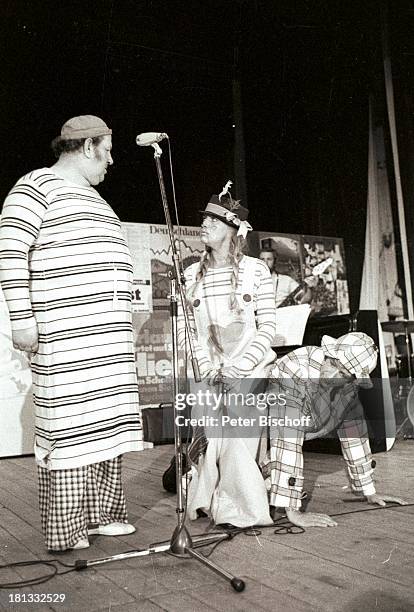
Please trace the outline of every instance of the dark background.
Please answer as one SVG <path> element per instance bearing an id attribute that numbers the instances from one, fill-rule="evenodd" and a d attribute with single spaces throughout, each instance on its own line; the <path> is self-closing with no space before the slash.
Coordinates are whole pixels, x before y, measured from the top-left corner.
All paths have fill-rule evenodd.
<path id="1" fill-rule="evenodd" d="M 414 11 L 413 1 L 389 3 L 376 1 L 296 0 L 88 0 L 3 0 L 0 7 L 2 51 L 1 128 L 3 156 L 0 178 L 1 200 L 20 175 L 54 162 L 48 145 L 68 118 L 81 114 L 98 114 L 113 128 L 114 165 L 100 189 L 123 221 L 164 223 L 152 148 L 136 147 L 135 135 L 149 131 L 168 132 L 171 142 L 181 224 L 198 225 L 198 209 L 204 207 L 210 194 L 219 191 L 228 178 L 235 178 L 234 157 L 235 132 L 242 124 L 235 120 L 233 81 L 240 83 L 244 132 L 247 199 L 253 229 L 344 237 L 352 308 L 357 309 L 364 251 L 367 188 L 368 102 L 370 92 L 375 102 L 375 117 L 387 130 L 381 44 L 381 6 L 385 11 L 393 66 L 403 183 L 406 196 L 410 236 L 413 225 L 411 199 L 414 189 L 412 66 Z M 164 175 L 168 176 L 167 146 L 163 144 Z M 244 196 L 244 186 L 239 182 L 238 189 Z"/>

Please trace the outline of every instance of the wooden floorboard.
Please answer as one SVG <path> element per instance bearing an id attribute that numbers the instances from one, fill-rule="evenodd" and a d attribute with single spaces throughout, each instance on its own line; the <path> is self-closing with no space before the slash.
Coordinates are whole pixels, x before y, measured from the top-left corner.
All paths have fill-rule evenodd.
<path id="1" fill-rule="evenodd" d="M 362 513 L 354 511 L 370 507 L 365 502 L 355 501 L 347 487 L 343 461 L 340 455 L 305 453 L 305 469 L 308 510 L 342 514 L 337 517 L 338 527 L 327 529 L 310 529 L 299 535 L 276 535 L 273 529 L 262 529 L 258 536 L 239 535 L 217 547 L 210 556 L 214 562 L 246 581 L 246 591 L 236 594 L 227 582 L 194 559 L 181 559 L 164 554 L 130 558 L 55 577 L 42 585 L 0 591 L 0 610 L 61 610 L 135 612 L 178 611 L 182 612 L 283 610 L 289 612 L 385 611 L 390 612 L 414 610 L 414 507 L 381 509 Z M 69 564 L 79 559 L 103 558 L 127 551 L 144 549 L 154 542 L 169 541 L 176 523 L 175 497 L 162 489 L 161 477 L 172 456 L 173 446 L 162 446 L 139 453 L 132 453 L 124 458 L 124 480 L 131 522 L 137 526 L 137 532 L 125 538 L 92 537 L 90 549 L 53 556 L 45 551 L 37 504 L 36 470 L 33 457 L 0 459 L 0 564 L 28 560 L 56 558 Z M 378 491 L 402 496 L 414 504 L 414 440 L 399 441 L 390 452 L 375 455 L 377 462 L 376 477 Z M 20 567 L 1 571 L 0 582 L 21 580 L 48 572 L 46 567 Z M 18 594 L 25 597 L 63 592 L 66 597 L 65 603 L 11 603 L 10 596 Z M 211 530 L 208 519 L 201 519 L 188 526 L 193 535 Z"/>

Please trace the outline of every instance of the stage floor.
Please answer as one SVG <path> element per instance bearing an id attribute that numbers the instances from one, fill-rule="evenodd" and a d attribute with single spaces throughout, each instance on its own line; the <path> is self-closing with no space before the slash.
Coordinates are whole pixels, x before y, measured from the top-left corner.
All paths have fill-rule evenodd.
<path id="1" fill-rule="evenodd" d="M 185 612 L 214 610 L 273 611 L 406 611 L 414 609 L 414 506 L 385 509 L 339 516 L 337 528 L 312 528 L 301 534 L 276 535 L 273 528 L 264 529 L 258 537 L 241 534 L 219 545 L 210 556 L 215 562 L 246 581 L 244 593 L 235 593 L 227 582 L 195 560 L 174 558 L 166 553 L 116 562 L 53 578 L 45 584 L 30 588 L 0 590 L 0 610 L 58 610 L 144 612 L 163 610 Z M 90 549 L 55 556 L 61 561 L 72 563 L 77 559 L 101 558 L 169 539 L 176 524 L 174 496 L 163 491 L 161 477 L 173 453 L 173 446 L 160 446 L 153 449 L 125 456 L 124 479 L 131 522 L 137 527 L 136 533 L 125 538 L 93 537 Z M 44 548 L 37 506 L 36 474 L 33 457 L 0 459 L 0 564 L 37 559 L 53 559 Z M 305 453 L 305 488 L 309 494 L 308 510 L 332 514 L 370 508 L 365 502 L 353 501 L 348 489 L 341 455 Z M 410 503 L 414 503 L 414 440 L 399 440 L 390 452 L 376 454 L 378 491 L 402 496 Z M 31 603 L 29 594 L 65 594 L 65 603 Z M 19 568 L 1 575 L 0 582 L 16 580 L 33 575 L 33 570 Z M 188 526 L 192 534 L 202 533 L 209 528 L 207 519 L 201 519 Z M 37 575 L 46 573 L 47 568 L 38 568 Z"/>

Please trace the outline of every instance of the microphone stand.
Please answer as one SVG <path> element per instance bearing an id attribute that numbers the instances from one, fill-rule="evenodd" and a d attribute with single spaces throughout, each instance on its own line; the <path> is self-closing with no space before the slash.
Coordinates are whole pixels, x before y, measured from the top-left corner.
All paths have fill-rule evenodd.
<path id="1" fill-rule="evenodd" d="M 172 330 L 172 383 L 176 472 L 176 483 L 177 491 L 176 504 L 177 524 L 170 540 L 152 544 L 146 550 L 134 550 L 103 558 L 91 560 L 76 560 L 75 569 L 80 570 L 114 561 L 166 552 L 177 557 L 186 558 L 191 557 L 205 565 L 229 582 L 235 591 L 240 592 L 246 587 L 244 581 L 221 568 L 200 552 L 194 549 L 204 546 L 208 546 L 224 540 L 232 539 L 239 531 L 220 533 L 216 532 L 192 537 L 185 525 L 186 512 L 182 481 L 183 471 L 183 453 L 181 429 L 177 422 L 177 415 L 176 398 L 179 391 L 178 332 L 177 317 L 178 313 L 177 290 L 181 303 L 186 333 L 189 343 L 192 366 L 196 383 L 201 380 L 197 361 L 195 355 L 192 337 L 190 331 L 184 286 L 185 279 L 182 271 L 182 267 L 175 241 L 173 227 L 169 210 L 160 160 L 163 150 L 155 143 L 151 145 L 155 150 L 154 155 L 172 255 L 173 267 L 172 277 L 170 283 L 170 310 Z"/>

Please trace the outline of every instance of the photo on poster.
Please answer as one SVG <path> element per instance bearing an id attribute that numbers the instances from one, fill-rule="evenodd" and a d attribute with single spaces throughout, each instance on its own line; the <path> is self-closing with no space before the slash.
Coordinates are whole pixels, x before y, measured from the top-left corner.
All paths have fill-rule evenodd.
<path id="1" fill-rule="evenodd" d="M 275 297 L 275 302 L 278 309 L 288 306 L 293 306 L 302 303 L 309 302 L 310 298 L 310 292 L 305 292 L 306 286 L 303 282 L 303 274 L 301 240 L 299 235 L 273 233 L 257 232 L 257 239 L 252 243 L 253 249 L 253 254 L 263 260 L 267 265 L 270 271 L 272 278 Z"/>
<path id="2" fill-rule="evenodd" d="M 304 277 L 310 277 L 314 269 L 325 262 L 331 263 L 322 273 L 318 275 L 316 284 L 312 290 L 312 307 L 314 316 L 331 315 L 341 315 L 350 313 L 348 288 L 343 239 L 335 237 L 319 237 L 302 235 L 303 271 Z"/>
<path id="3" fill-rule="evenodd" d="M 258 257 L 266 262 L 272 275 L 276 304 L 277 308 L 308 303 L 311 308 L 310 317 L 349 314 L 349 299 L 344 250 L 343 238 L 287 234 L 268 232 L 254 232 L 249 241 L 250 254 Z"/>

